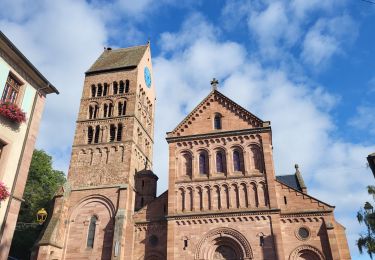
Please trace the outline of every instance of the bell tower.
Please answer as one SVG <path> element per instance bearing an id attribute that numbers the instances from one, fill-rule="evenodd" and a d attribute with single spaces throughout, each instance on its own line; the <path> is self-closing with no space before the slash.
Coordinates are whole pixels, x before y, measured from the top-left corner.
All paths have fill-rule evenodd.
<path id="1" fill-rule="evenodd" d="M 67 182 L 55 198 L 55 207 L 45 233 L 39 243 L 37 259 L 114 259 L 129 259 L 125 256 L 132 255 L 134 239 L 132 217 L 135 211 L 136 193 L 135 175 L 139 172 L 151 172 L 153 163 L 152 158 L 153 149 L 155 93 L 152 74 L 152 68 L 150 47 L 149 43 L 142 46 L 118 49 L 107 48 L 85 74 L 85 78 L 77 121 Z M 144 195 L 146 199 L 156 196 L 152 193 Z"/>
<path id="2" fill-rule="evenodd" d="M 68 178 L 71 187 L 85 187 L 132 183 L 134 178 L 134 173 L 139 170 L 143 170 L 145 164 L 152 169 L 153 124 L 155 95 L 151 73 L 152 68 L 149 45 L 113 50 L 108 47 L 86 73 L 73 146 Z"/>

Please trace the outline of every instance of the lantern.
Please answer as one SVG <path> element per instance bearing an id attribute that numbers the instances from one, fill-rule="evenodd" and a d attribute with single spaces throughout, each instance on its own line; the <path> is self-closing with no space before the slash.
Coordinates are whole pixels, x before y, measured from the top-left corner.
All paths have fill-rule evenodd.
<path id="1" fill-rule="evenodd" d="M 41 209 L 37 212 L 37 222 L 41 225 L 45 222 L 48 215 L 46 210 L 43 208 Z"/>

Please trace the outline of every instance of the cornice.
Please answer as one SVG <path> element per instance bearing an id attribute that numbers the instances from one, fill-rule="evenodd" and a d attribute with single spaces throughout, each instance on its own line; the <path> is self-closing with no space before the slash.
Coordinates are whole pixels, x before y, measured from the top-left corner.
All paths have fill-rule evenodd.
<path id="1" fill-rule="evenodd" d="M 168 143 L 172 143 L 182 141 L 189 141 L 205 139 L 213 138 L 228 137 L 238 136 L 248 134 L 254 134 L 271 132 L 271 128 L 269 125 L 268 127 L 264 127 L 245 129 L 241 130 L 227 131 L 223 132 L 219 131 L 211 133 L 192 135 L 185 136 L 171 137 L 167 137 L 166 139 Z"/>
<path id="2" fill-rule="evenodd" d="M 226 217 L 248 216 L 249 215 L 265 215 L 278 214 L 280 213 L 280 209 L 278 209 L 274 208 L 274 209 L 253 210 L 239 211 L 230 211 L 226 212 L 224 211 L 218 212 L 212 213 L 214 212 L 202 213 L 188 213 L 176 215 L 170 215 L 166 216 L 167 221 L 168 220 L 193 219 L 205 218 Z"/>

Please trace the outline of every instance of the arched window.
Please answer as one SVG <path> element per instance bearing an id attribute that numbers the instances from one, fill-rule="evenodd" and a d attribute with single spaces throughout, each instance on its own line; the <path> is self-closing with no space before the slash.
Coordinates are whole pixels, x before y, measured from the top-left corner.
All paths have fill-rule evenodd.
<path id="1" fill-rule="evenodd" d="M 122 102 L 120 101 L 118 104 L 118 114 L 119 116 L 127 114 L 126 113 L 126 101 Z"/>
<path id="2" fill-rule="evenodd" d="M 123 105 L 121 101 L 118 103 L 118 116 L 121 116 L 122 115 Z"/>
<path id="3" fill-rule="evenodd" d="M 87 139 L 88 144 L 91 144 L 92 143 L 93 135 L 93 128 L 92 126 L 88 126 Z"/>
<path id="4" fill-rule="evenodd" d="M 111 124 L 110 127 L 110 140 L 108 141 L 113 142 L 115 140 L 116 130 L 116 129 L 115 125 Z"/>
<path id="5" fill-rule="evenodd" d="M 129 91 L 129 80 L 126 80 L 125 91 L 125 93 L 128 93 Z"/>
<path id="6" fill-rule="evenodd" d="M 106 83 L 104 83 L 103 96 L 106 96 L 108 93 L 108 84 Z"/>
<path id="7" fill-rule="evenodd" d="M 99 141 L 100 131 L 100 127 L 98 124 L 95 128 L 95 132 L 94 143 L 98 143 Z"/>
<path id="8" fill-rule="evenodd" d="M 98 117 L 97 116 L 99 111 L 99 106 L 97 105 L 95 105 L 93 117 L 94 119 Z"/>
<path id="9" fill-rule="evenodd" d="M 98 87 L 97 96 L 100 97 L 102 96 L 103 89 L 101 84 L 98 84 Z"/>
<path id="10" fill-rule="evenodd" d="M 127 104 L 125 100 L 122 108 L 122 115 L 125 115 L 126 113 L 126 106 Z"/>
<path id="11" fill-rule="evenodd" d="M 224 173 L 225 171 L 225 156 L 222 151 L 218 151 L 216 154 L 216 169 L 218 173 Z"/>
<path id="12" fill-rule="evenodd" d="M 113 105 L 111 102 L 109 105 L 108 113 L 108 117 L 111 117 L 113 113 Z"/>
<path id="13" fill-rule="evenodd" d="M 234 171 L 242 171 L 241 163 L 242 159 L 241 161 L 241 155 L 240 151 L 236 150 L 234 151 L 233 152 L 233 163 Z"/>
<path id="14" fill-rule="evenodd" d="M 94 109 L 90 104 L 89 109 L 89 119 L 93 119 L 94 113 Z"/>
<path id="15" fill-rule="evenodd" d="M 221 119 L 221 115 L 219 114 L 215 114 L 214 121 L 214 129 L 218 130 L 221 129 L 222 129 Z"/>
<path id="16" fill-rule="evenodd" d="M 183 172 L 186 176 L 190 176 L 191 178 L 192 174 L 192 158 L 190 154 L 186 153 L 183 156 Z"/>
<path id="17" fill-rule="evenodd" d="M 120 81 L 119 92 L 121 94 L 125 93 L 124 92 L 124 82 L 122 81 Z"/>
<path id="18" fill-rule="evenodd" d="M 117 141 L 121 141 L 122 139 L 122 133 L 123 127 L 121 123 L 118 124 L 117 135 Z"/>
<path id="19" fill-rule="evenodd" d="M 251 168 L 256 170 L 260 172 L 263 172 L 263 161 L 261 152 L 260 148 L 256 145 L 251 145 L 250 151 L 252 152 L 250 153 L 251 159 Z"/>
<path id="20" fill-rule="evenodd" d="M 114 95 L 118 94 L 118 83 L 117 82 L 113 82 L 113 93 Z"/>
<path id="21" fill-rule="evenodd" d="M 96 87 L 97 86 L 93 85 L 91 87 L 91 97 L 95 97 L 96 95 Z"/>
<path id="22" fill-rule="evenodd" d="M 97 218 L 96 216 L 92 216 L 90 220 L 89 228 L 88 232 L 87 243 L 87 248 L 93 248 L 94 244 L 95 232 L 96 228 Z"/>
<path id="23" fill-rule="evenodd" d="M 199 173 L 202 174 L 208 174 L 209 167 L 208 166 L 208 156 L 206 152 L 201 152 L 199 155 Z"/>
<path id="24" fill-rule="evenodd" d="M 104 104 L 103 115 L 103 117 L 107 117 L 108 115 L 108 105 L 106 104 Z"/>

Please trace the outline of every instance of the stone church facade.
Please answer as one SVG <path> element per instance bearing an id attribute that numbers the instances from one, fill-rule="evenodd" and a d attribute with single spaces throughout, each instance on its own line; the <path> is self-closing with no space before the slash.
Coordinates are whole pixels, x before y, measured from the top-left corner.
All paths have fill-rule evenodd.
<path id="1" fill-rule="evenodd" d="M 307 259 L 351 259 L 345 235 L 345 228 L 336 221 L 333 213 L 334 207 L 309 195 L 297 165 L 294 175 L 275 176 L 272 146 L 271 122 L 262 120 L 240 106 L 217 90 L 217 80 L 212 80 L 212 90 L 176 128 L 167 134 L 167 142 L 169 146 L 169 189 L 157 197 L 156 193 L 158 177 L 152 170 L 155 100 L 155 88 L 153 80 L 150 46 L 148 45 L 114 50 L 107 48 L 86 73 L 73 146 L 67 182 L 55 196 L 53 212 L 33 255 L 33 259 L 114 259 L 146 260 L 165 259 Z"/>

